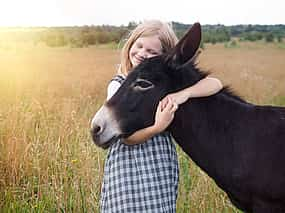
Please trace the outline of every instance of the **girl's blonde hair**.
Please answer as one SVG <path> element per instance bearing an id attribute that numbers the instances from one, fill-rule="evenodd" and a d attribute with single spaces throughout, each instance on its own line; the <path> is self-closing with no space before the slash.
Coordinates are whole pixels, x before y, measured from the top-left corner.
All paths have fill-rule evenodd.
<path id="1" fill-rule="evenodd" d="M 126 77 L 131 70 L 133 68 L 129 57 L 129 52 L 132 46 L 136 40 L 140 37 L 144 37 L 153 36 L 157 35 L 161 43 L 162 49 L 162 53 L 168 52 L 169 50 L 175 46 L 178 40 L 170 24 L 156 20 L 147 20 L 149 21 L 145 21 L 137 26 L 130 34 L 127 40 L 122 49 L 121 54 L 121 63 L 119 69 L 119 73 L 125 75 Z"/>

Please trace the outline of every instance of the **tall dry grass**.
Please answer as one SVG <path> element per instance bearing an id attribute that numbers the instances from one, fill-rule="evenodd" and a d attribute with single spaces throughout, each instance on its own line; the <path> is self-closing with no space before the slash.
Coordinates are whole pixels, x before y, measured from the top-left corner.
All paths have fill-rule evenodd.
<path id="1" fill-rule="evenodd" d="M 62 48 L 49 48 L 39 45 L 17 43 L 4 45 L 0 46 L 0 212 L 98 212 L 98 203 L 103 172 L 104 159 L 106 152 L 96 147 L 91 141 L 89 133 L 90 120 L 95 112 L 104 101 L 106 94 L 106 87 L 109 80 L 116 71 L 116 65 L 119 61 L 119 51 L 102 47 L 93 47 L 80 49 Z M 218 77 L 226 84 L 231 84 L 240 95 L 251 101 L 259 104 L 272 103 L 285 95 L 284 75 L 285 61 L 285 50 L 272 45 L 244 43 L 238 48 L 226 49 L 221 45 L 207 46 L 199 58 L 199 66 L 206 70 L 211 70 L 213 75 Z M 180 167 L 180 182 L 177 212 L 239 212 L 230 203 L 224 193 L 178 148 Z"/>

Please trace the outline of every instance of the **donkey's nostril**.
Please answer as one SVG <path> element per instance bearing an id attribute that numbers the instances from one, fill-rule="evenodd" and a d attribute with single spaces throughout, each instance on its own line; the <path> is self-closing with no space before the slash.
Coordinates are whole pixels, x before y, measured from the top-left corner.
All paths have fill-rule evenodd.
<path id="1" fill-rule="evenodd" d="M 93 130 L 94 135 L 95 134 L 98 134 L 100 132 L 101 128 L 99 125 L 94 125 L 92 130 Z"/>

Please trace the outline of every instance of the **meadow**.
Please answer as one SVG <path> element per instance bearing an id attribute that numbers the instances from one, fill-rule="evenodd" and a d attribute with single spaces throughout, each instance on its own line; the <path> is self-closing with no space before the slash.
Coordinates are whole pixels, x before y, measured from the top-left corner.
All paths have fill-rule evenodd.
<path id="1" fill-rule="evenodd" d="M 107 152 L 97 147 L 92 143 L 89 131 L 90 122 L 95 112 L 104 102 L 106 95 L 106 87 L 108 82 L 115 73 L 119 62 L 119 49 L 111 45 L 99 45 L 86 48 L 51 48 L 44 45 L 26 42 L 0 43 L 0 212 L 98 212 L 98 204 L 105 157 Z M 210 71 L 212 76 L 218 77 L 226 85 L 230 85 L 237 93 L 246 100 L 258 104 L 285 105 L 285 48 L 284 43 L 267 43 L 261 42 L 242 42 L 233 47 L 222 44 L 206 44 L 198 59 L 198 66 L 206 71 Z M 203 171 L 201 171 L 177 146 L 179 154 L 180 176 L 179 195 L 177 205 L 177 213 L 191 212 L 196 213 L 218 213 L 241 212 L 232 206 L 227 197 Z"/>

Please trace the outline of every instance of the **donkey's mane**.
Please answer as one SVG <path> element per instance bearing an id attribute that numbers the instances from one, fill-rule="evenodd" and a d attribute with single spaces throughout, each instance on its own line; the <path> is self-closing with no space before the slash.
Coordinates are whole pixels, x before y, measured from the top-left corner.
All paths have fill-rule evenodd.
<path id="1" fill-rule="evenodd" d="M 205 71 L 198 68 L 198 63 L 195 59 L 193 62 L 188 62 L 190 63 L 186 65 L 191 71 L 197 73 L 198 79 L 200 80 L 210 75 L 211 73 L 211 71 Z M 237 94 L 231 86 L 227 85 L 226 84 L 220 92 L 221 93 L 242 103 L 247 103 L 241 96 Z M 187 70 L 184 72 L 188 72 L 188 70 Z"/>
<path id="2" fill-rule="evenodd" d="M 224 87 L 221 92 L 222 92 L 228 96 L 233 98 L 239 101 L 239 102 L 246 103 L 247 103 L 244 99 L 235 92 L 231 86 L 227 85 L 225 86 Z"/>

